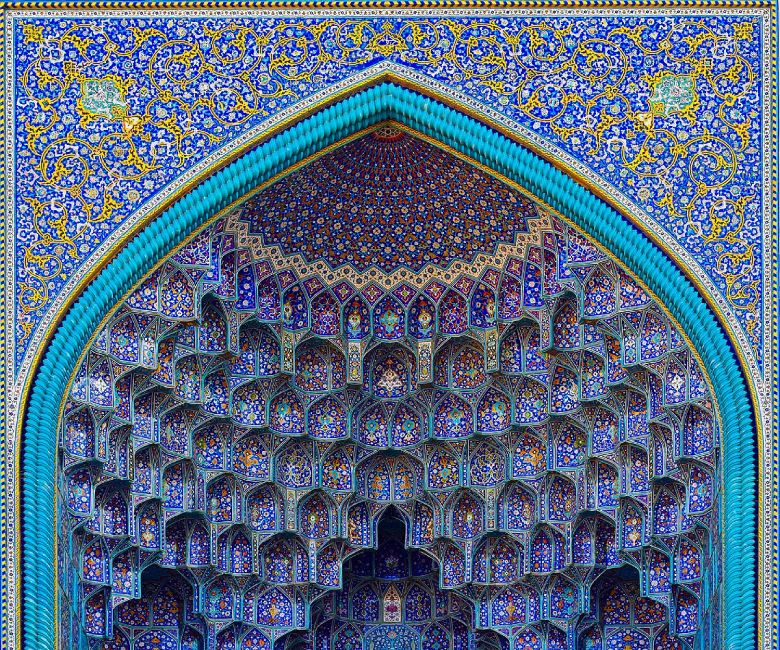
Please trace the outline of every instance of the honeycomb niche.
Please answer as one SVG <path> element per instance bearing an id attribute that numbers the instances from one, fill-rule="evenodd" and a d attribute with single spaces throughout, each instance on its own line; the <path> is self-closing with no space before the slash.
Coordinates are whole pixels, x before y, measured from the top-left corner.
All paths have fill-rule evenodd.
<path id="1" fill-rule="evenodd" d="M 213 649 L 344 650 L 685 650 L 707 626 L 720 625 L 719 434 L 708 384 L 693 352 L 658 304 L 614 261 L 580 233 L 538 207 L 515 189 L 453 155 L 392 126 L 382 126 L 285 177 L 198 234 L 158 266 L 110 317 L 77 369 L 61 420 L 58 505 L 60 625 L 91 648 L 135 650 Z"/>

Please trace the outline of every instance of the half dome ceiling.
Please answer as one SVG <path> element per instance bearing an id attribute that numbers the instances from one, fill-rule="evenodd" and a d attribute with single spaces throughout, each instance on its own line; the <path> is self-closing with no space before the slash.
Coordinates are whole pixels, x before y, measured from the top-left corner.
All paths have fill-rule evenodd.
<path id="1" fill-rule="evenodd" d="M 701 631 L 705 594 L 711 593 L 720 550 L 711 534 L 719 513 L 719 434 L 707 381 L 680 333 L 639 285 L 592 242 L 500 181 L 413 136 L 382 127 L 284 176 L 243 207 L 214 221 L 145 279 L 98 332 L 70 386 L 60 432 L 60 485 L 65 525 L 75 532 L 72 593 L 78 593 L 84 629 L 94 648 L 140 648 L 146 634 L 168 639 L 166 647 L 255 648 L 298 648 L 293 634 L 318 624 L 327 650 L 370 648 L 379 625 L 418 625 L 414 647 L 454 649 L 490 629 L 518 648 L 624 647 L 680 650 Z M 421 549 L 437 563 L 408 584 L 349 573 L 351 556 L 379 545 L 379 525 L 389 511 L 404 521 L 403 545 Z M 447 590 L 450 605 L 462 598 L 480 607 L 462 609 L 458 628 L 424 606 Z M 396 225 L 429 256 L 414 263 L 406 237 L 392 239 Z M 182 615 L 152 626 L 161 604 Z M 377 585 L 370 600 L 363 588 L 370 577 Z"/>
<path id="2" fill-rule="evenodd" d="M 528 243 L 529 235 L 538 231 L 540 216 L 535 205 L 516 189 L 449 152 L 392 125 L 383 125 L 295 170 L 252 198 L 235 218 L 239 230 L 245 230 L 261 257 L 277 259 L 276 266 L 285 265 L 283 258 L 294 258 L 298 269 L 302 264 L 354 282 L 356 275 L 367 273 L 387 286 L 403 279 L 419 285 L 442 270 L 462 270 L 478 276 L 488 263 L 501 265 L 500 259 L 519 244 Z"/>

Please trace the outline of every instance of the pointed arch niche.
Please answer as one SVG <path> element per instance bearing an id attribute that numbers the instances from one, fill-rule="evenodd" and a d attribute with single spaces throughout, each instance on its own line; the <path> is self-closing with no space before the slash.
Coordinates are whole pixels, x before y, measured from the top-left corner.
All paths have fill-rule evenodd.
<path id="1" fill-rule="evenodd" d="M 670 259 L 618 213 L 536 155 L 483 124 L 427 96 L 391 83 L 378 83 L 315 113 L 244 154 L 186 194 L 136 236 L 84 291 L 55 333 L 33 383 L 23 437 L 23 619 L 25 648 L 49 648 L 63 620 L 99 648 L 101 631 L 117 629 L 114 647 L 236 647 L 270 648 L 267 630 L 280 621 L 290 629 L 309 626 L 302 584 L 336 588 L 345 545 L 374 546 L 375 510 L 386 497 L 407 507 L 411 545 L 436 544 L 446 587 L 482 584 L 477 618 L 488 628 L 503 620 L 516 648 L 607 648 L 616 630 L 636 648 L 707 648 L 722 632 L 725 648 L 756 646 L 756 439 L 747 392 L 730 344 L 712 312 Z M 219 303 L 221 277 L 210 278 L 209 296 L 199 294 L 194 279 L 168 263 L 149 274 L 185 242 L 194 251 L 199 233 L 290 171 L 384 123 L 421 138 L 518 187 L 582 245 L 605 261 L 598 271 L 580 275 L 558 255 L 560 276 L 543 278 L 544 256 L 516 271 L 503 296 L 486 285 L 452 287 L 434 300 L 427 296 L 346 300 L 329 291 L 316 295 L 302 279 L 254 278 L 270 294 L 266 321 L 241 328 Z M 118 304 L 156 282 L 173 288 L 181 298 L 158 308 L 186 331 L 188 355 L 163 331 L 146 337 L 146 324 L 129 315 L 112 321 Z M 371 463 L 344 439 L 379 428 L 386 432 L 363 448 L 429 444 L 421 459 L 438 459 L 436 469 L 391 450 L 386 461 Z M 615 304 L 592 296 L 618 292 L 622 282 L 658 306 L 622 319 Z M 112 365 L 85 352 L 106 327 L 123 344 Z M 372 402 L 342 400 L 343 431 L 321 405 L 349 386 L 368 393 Z M 525 289 L 566 274 L 585 288 L 579 298 L 563 286 L 543 297 Z M 508 319 L 512 300 L 525 300 L 525 311 L 548 309 L 535 331 L 526 318 Z M 610 321 L 601 354 L 585 349 L 596 322 Z M 285 545 L 288 562 L 273 564 L 257 536 Z M 146 386 L 136 393 L 120 378 L 130 365 L 144 371 Z M 458 380 L 458 364 L 481 349 L 484 364 Z M 270 391 L 265 376 L 287 375 L 298 392 Z M 242 589 L 259 573 L 279 577 L 279 585 Z M 526 620 L 549 622 L 517 631 L 516 610 L 522 599 Z M 225 623 L 208 627 L 178 623 L 185 614 Z M 598 590 L 584 587 L 588 566 L 600 567 Z M 508 464 L 489 468 L 474 463 L 472 451 Z M 588 616 L 604 604 L 610 608 L 609 624 Z M 420 385 L 431 385 L 428 403 L 409 395 Z M 248 631 L 238 622 L 249 609 L 258 629 Z M 205 258 L 190 265 L 209 275 L 209 242 Z M 201 410 L 223 423 L 203 428 Z M 370 332 L 351 316 L 353 310 L 373 323 Z M 297 349 L 299 329 L 315 333 Z M 439 334 L 446 346 L 421 345 Z M 506 585 L 522 574 L 524 589 Z M 501 386 L 493 378 L 499 370 L 508 378 Z M 244 490 L 247 480 L 268 486 Z M 539 599 L 522 596 L 536 588 Z"/>

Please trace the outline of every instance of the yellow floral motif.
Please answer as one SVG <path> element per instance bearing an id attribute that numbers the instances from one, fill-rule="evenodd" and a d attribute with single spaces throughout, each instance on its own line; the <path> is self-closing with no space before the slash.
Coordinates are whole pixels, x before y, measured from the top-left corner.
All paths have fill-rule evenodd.
<path id="1" fill-rule="evenodd" d="M 403 38 L 394 33 L 392 23 L 384 23 L 382 27 L 382 32 L 376 34 L 369 44 L 367 50 L 378 53 L 384 56 L 389 56 L 395 53 L 408 49 Z"/>
<path id="2" fill-rule="evenodd" d="M 652 95 L 649 101 L 652 112 L 658 115 L 668 116 L 677 113 L 683 115 L 689 122 L 694 123 L 696 119 L 696 111 L 700 104 L 696 91 L 694 78 L 689 75 L 678 75 L 662 72 L 649 79 L 652 90 Z"/>

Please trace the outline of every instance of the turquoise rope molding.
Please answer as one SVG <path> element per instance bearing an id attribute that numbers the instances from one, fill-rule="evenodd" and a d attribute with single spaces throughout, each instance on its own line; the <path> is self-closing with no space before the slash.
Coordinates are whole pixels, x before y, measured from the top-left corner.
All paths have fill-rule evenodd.
<path id="1" fill-rule="evenodd" d="M 353 95 L 309 117 L 248 152 L 191 190 L 139 233 L 89 285 L 67 313 L 55 333 L 34 380 L 22 440 L 22 571 L 23 641 L 25 650 L 52 648 L 56 605 L 53 593 L 55 468 L 60 405 L 69 379 L 93 332 L 118 301 L 162 258 L 213 215 L 280 172 L 352 134 L 381 121 L 393 119 L 451 147 L 521 185 L 566 216 L 625 263 L 653 291 L 681 325 L 700 354 L 713 384 L 722 419 L 724 587 L 723 610 L 725 649 L 744 650 L 756 647 L 757 564 L 757 441 L 750 402 L 742 374 L 730 344 L 717 319 L 690 282 L 661 250 L 612 208 L 550 164 L 513 141 L 469 117 L 423 95 L 394 84 L 383 83 Z"/>

